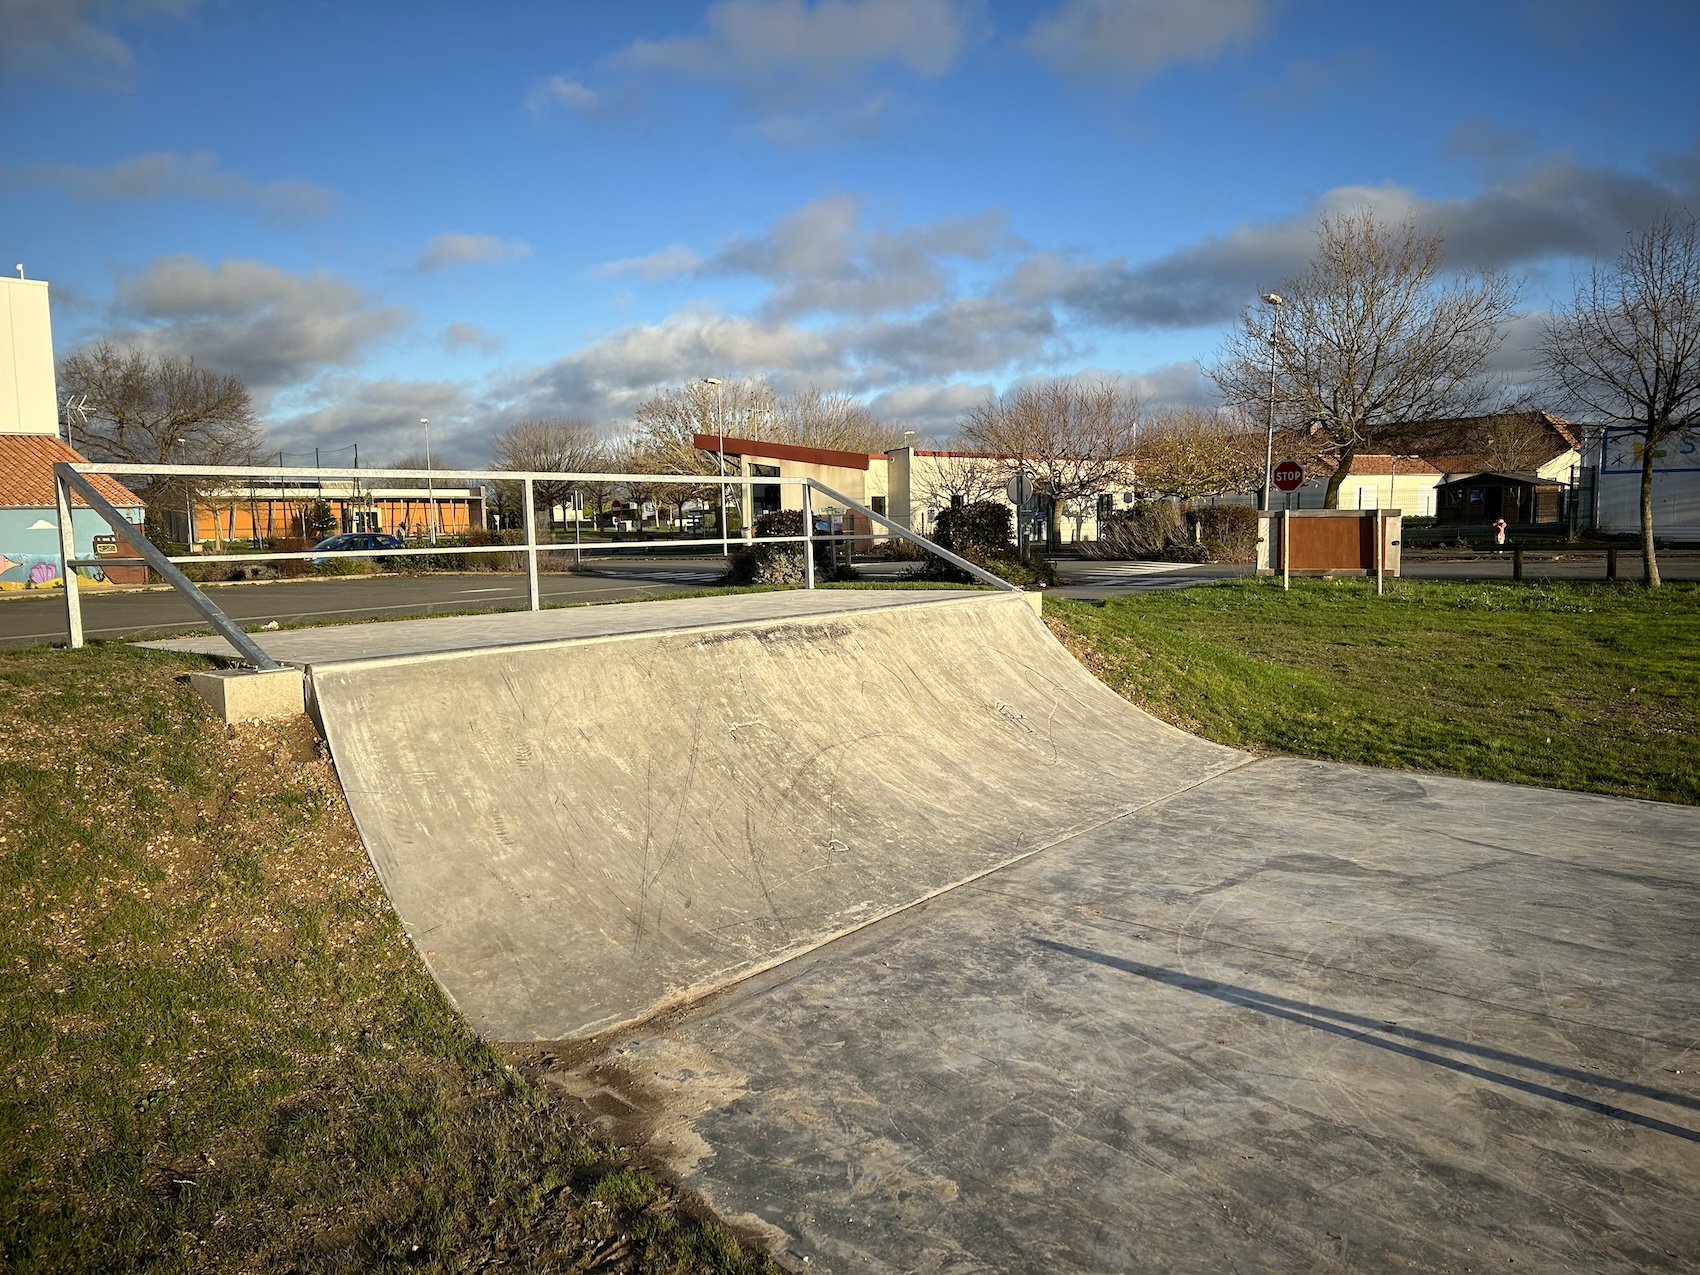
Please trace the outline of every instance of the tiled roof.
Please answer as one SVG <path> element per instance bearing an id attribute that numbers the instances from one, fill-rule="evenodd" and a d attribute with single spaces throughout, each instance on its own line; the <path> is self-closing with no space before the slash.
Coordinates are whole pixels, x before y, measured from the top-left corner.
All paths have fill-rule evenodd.
<path id="1" fill-rule="evenodd" d="M 1388 473 L 1390 464 L 1396 465 L 1395 473 L 1403 475 L 1423 475 L 1447 472 L 1435 459 L 1402 455 L 1395 458 L 1385 454 L 1361 454 L 1354 457 L 1348 472 L 1353 475 L 1362 476 L 1384 475 Z"/>
<path id="2" fill-rule="evenodd" d="M 83 462 L 87 459 L 58 438 L 50 435 L 0 435 L 0 508 L 52 508 L 57 505 L 52 465 L 58 461 Z M 144 502 L 112 477 L 103 475 L 88 475 L 99 494 L 121 509 L 141 506 Z M 80 506 L 87 503 L 73 495 L 73 503 Z"/>

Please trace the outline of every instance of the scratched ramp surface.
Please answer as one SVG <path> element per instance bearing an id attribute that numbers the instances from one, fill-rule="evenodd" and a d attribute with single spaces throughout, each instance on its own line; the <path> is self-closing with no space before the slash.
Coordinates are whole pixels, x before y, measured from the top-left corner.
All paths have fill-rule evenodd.
<path id="1" fill-rule="evenodd" d="M 481 1033 L 500 1040 L 561 1039 L 595 1032 L 724 984 L 1242 763 L 1245 755 L 1185 735 L 1132 708 L 1085 672 L 1053 639 L 1021 596 L 968 595 L 936 603 L 527 647 L 312 666 L 314 697 L 356 820 L 390 897 L 436 978 Z"/>

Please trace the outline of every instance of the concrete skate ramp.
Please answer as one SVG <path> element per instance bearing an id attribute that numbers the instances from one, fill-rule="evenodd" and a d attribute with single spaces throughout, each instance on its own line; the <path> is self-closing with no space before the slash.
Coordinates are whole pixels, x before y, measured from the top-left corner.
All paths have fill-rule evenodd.
<path id="1" fill-rule="evenodd" d="M 1246 755 L 1188 736 L 1134 709 L 1088 674 L 1049 635 L 1024 596 L 964 594 L 942 600 L 829 613 L 402 658 L 311 664 L 313 695 L 352 808 L 385 888 L 434 975 L 481 1034 L 509 1041 L 561 1039 L 598 1032 L 727 983 L 1241 764 Z"/>

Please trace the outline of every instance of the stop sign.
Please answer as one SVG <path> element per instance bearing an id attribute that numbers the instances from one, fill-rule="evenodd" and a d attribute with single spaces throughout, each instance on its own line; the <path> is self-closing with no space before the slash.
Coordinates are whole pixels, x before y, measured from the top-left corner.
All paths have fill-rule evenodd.
<path id="1" fill-rule="evenodd" d="M 1304 469 L 1298 462 L 1289 459 L 1281 462 L 1273 469 L 1273 480 L 1276 487 L 1283 492 L 1293 492 L 1304 482 Z"/>

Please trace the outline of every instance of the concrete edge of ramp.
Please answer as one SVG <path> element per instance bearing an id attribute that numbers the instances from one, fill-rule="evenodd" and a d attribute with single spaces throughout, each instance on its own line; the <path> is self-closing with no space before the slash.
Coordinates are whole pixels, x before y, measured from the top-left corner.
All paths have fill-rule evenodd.
<path id="1" fill-rule="evenodd" d="M 506 647 L 313 665 L 314 701 L 365 844 L 398 913 L 439 983 L 484 1036 L 507 1040 L 561 1040 L 609 1030 L 677 1007 L 1243 764 L 1247 755 L 1200 740 L 1143 714 L 1093 678 L 1054 640 L 1023 596 L 967 593 L 933 601 Z"/>

